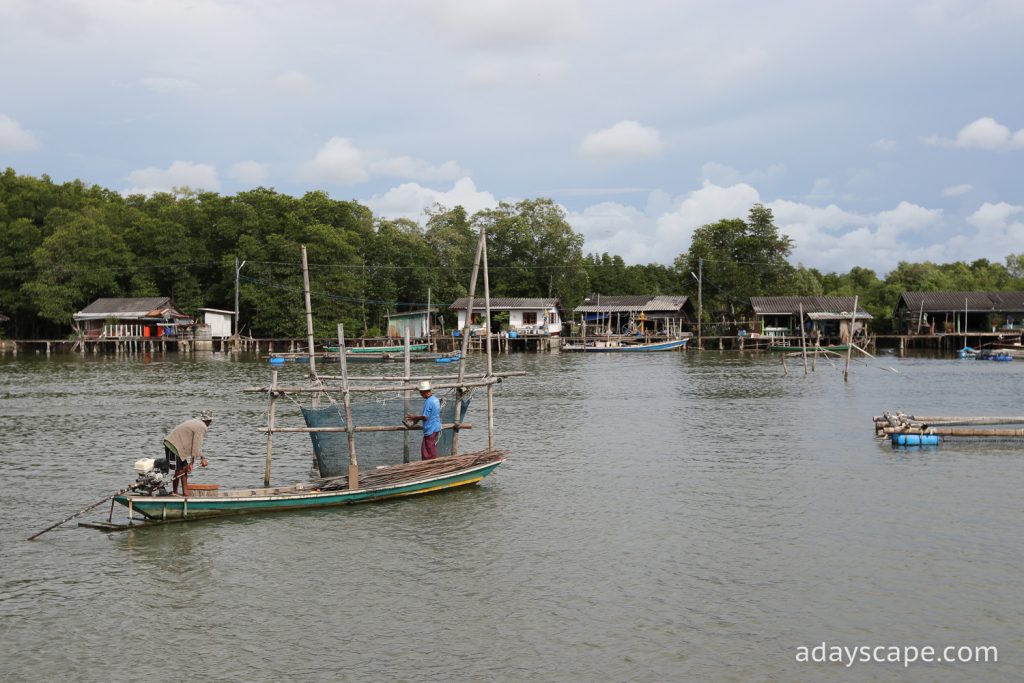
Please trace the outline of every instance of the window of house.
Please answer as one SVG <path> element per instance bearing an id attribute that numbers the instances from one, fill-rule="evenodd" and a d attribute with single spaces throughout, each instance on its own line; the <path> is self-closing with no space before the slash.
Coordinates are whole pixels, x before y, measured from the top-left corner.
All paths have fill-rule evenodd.
<path id="1" fill-rule="evenodd" d="M 523 312 L 523 325 L 535 325 L 537 322 L 537 312 Z"/>

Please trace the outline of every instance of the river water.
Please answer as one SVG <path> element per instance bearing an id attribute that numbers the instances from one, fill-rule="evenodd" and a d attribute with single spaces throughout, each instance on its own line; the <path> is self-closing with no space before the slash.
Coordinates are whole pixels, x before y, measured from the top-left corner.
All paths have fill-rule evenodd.
<path id="1" fill-rule="evenodd" d="M 982 443 L 945 444 L 936 450 L 896 450 L 873 439 L 871 416 L 892 408 L 920 414 L 1020 415 L 1024 364 L 898 358 L 854 366 L 848 383 L 828 364 L 807 377 L 796 363 L 785 377 L 777 355 L 693 351 L 633 356 L 515 354 L 497 359 L 499 369 L 528 371 L 496 390 L 497 443 L 510 451 L 509 461 L 479 486 L 447 493 L 347 508 L 212 520 L 108 534 L 68 524 L 28 544 L 25 537 L 130 483 L 133 461 L 158 454 L 167 429 L 207 407 L 216 414 L 206 447 L 212 466 L 193 480 L 250 486 L 262 481 L 266 400 L 237 390 L 269 381 L 266 362 L 220 355 L 188 357 L 7 357 L 0 360 L 0 680 L 17 681 L 140 679 L 148 681 L 395 680 L 602 681 L 1019 681 L 1024 659 L 1024 445 Z M 994 645 L 998 664 L 801 663 L 798 647 Z M 310 447 L 302 434 L 276 437 L 274 482 L 287 483 L 307 478 Z M 302 381 L 303 366 L 283 367 L 282 380 Z M 482 443 L 483 429 L 464 438 L 464 449 Z M 483 426 L 483 399 L 474 403 L 476 424 Z M 106 518 L 104 505 L 85 518 Z"/>

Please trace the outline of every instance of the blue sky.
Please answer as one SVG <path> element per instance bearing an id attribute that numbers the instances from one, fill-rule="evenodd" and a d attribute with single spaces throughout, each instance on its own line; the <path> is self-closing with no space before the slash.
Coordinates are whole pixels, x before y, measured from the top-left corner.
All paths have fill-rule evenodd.
<path id="1" fill-rule="evenodd" d="M 618 253 L 630 263 L 669 262 L 688 247 L 694 228 L 724 218 L 743 217 L 755 201 L 772 207 L 781 230 L 796 241 L 792 262 L 840 273 L 860 264 L 884 274 L 900 261 L 996 260 L 1024 251 L 1024 1 L 703 2 L 511 0 L 332 2 L 324 0 L 0 0 L 0 166 L 64 181 L 76 178 L 124 192 L 198 188 L 229 194 L 263 185 L 296 196 L 314 189 L 369 205 L 377 215 L 419 219 L 434 202 L 475 211 L 503 201 L 549 196 L 563 206 L 588 251 Z"/>

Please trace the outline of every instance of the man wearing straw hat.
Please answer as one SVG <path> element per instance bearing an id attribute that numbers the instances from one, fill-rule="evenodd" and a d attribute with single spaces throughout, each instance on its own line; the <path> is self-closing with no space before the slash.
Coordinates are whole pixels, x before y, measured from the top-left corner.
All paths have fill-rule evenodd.
<path id="1" fill-rule="evenodd" d="M 423 414 L 418 416 L 408 414 L 405 418 L 413 423 L 423 421 L 423 436 L 421 446 L 421 460 L 428 460 L 437 458 L 437 443 L 441 430 L 441 408 L 439 399 L 432 394 L 431 386 L 429 381 L 420 381 L 419 392 L 424 401 Z"/>
<path id="2" fill-rule="evenodd" d="M 175 463 L 175 475 L 172 482 L 172 493 L 177 495 L 179 480 L 182 488 L 182 495 L 188 496 L 188 476 L 197 455 L 203 468 L 208 467 L 208 461 L 203 454 L 202 449 L 203 442 L 212 420 L 212 410 L 204 410 L 200 416 L 183 422 L 173 429 L 164 440 L 165 454 L 168 464 Z"/>

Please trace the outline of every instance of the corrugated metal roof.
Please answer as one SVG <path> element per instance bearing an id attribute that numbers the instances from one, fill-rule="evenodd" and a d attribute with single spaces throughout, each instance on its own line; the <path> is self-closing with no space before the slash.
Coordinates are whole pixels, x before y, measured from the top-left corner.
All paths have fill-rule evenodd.
<path id="1" fill-rule="evenodd" d="M 684 296 L 648 295 L 610 296 L 591 294 L 588 300 L 573 310 L 578 313 L 651 312 L 655 311 L 678 312 L 684 307 L 689 297 Z"/>
<path id="2" fill-rule="evenodd" d="M 132 318 L 161 317 L 165 311 L 170 313 L 172 317 L 188 317 L 175 306 L 169 297 L 143 297 L 139 298 L 100 298 L 72 317 L 77 320 L 98 319 L 109 317 Z"/>
<path id="3" fill-rule="evenodd" d="M 911 311 L 938 312 L 962 312 L 966 310 L 976 312 L 1024 312 L 1024 292 L 1015 291 L 1005 292 L 904 292 L 901 296 L 896 308 L 904 307 Z"/>
<path id="4" fill-rule="evenodd" d="M 804 313 L 829 313 L 838 314 L 845 313 L 846 317 L 850 316 L 854 308 L 855 297 L 817 296 L 769 296 L 767 297 L 751 297 L 750 302 L 755 315 L 799 315 L 802 304 Z M 872 317 L 862 308 L 858 307 L 857 319 L 869 319 Z"/>
<path id="5" fill-rule="evenodd" d="M 490 302 L 491 310 L 502 309 L 506 310 L 517 309 L 533 309 L 560 308 L 559 300 L 555 298 L 497 298 L 491 297 Z M 466 309 L 468 304 L 468 297 L 461 297 L 449 306 L 450 309 Z M 473 310 L 484 309 L 484 297 L 474 297 Z"/>

